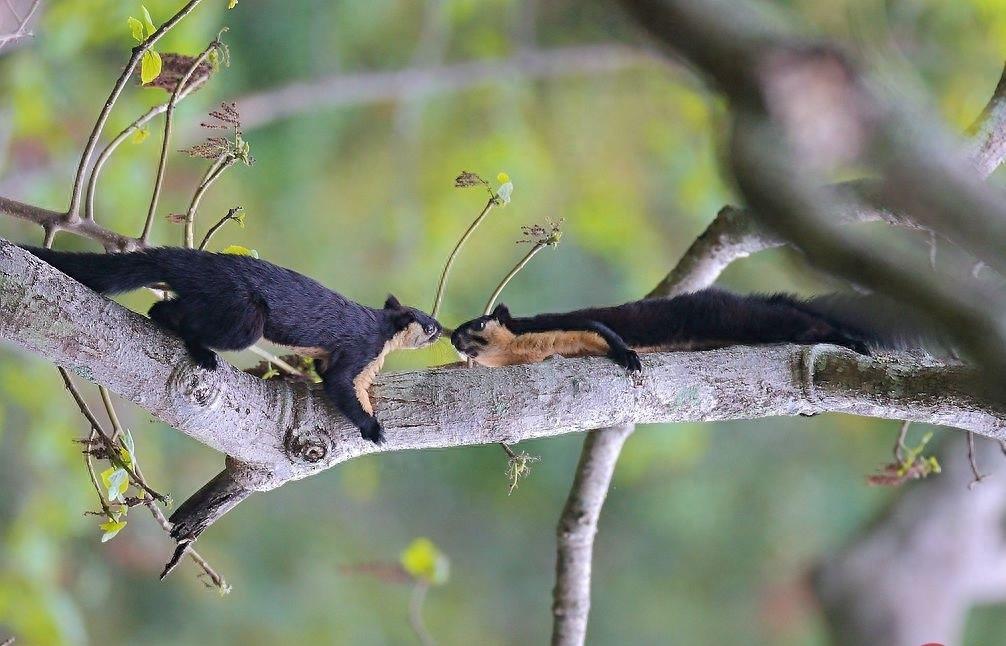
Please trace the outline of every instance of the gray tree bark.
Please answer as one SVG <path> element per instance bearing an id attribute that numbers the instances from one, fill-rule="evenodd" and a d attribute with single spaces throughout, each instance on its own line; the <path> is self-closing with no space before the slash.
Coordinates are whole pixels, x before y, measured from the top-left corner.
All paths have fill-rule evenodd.
<path id="1" fill-rule="evenodd" d="M 497 369 L 438 369 L 381 375 L 372 391 L 378 417 L 386 429 L 387 442 L 380 447 L 368 442 L 315 390 L 302 385 L 260 380 L 226 365 L 210 373 L 190 363 L 179 341 L 161 332 L 150 321 L 100 296 L 13 245 L 0 243 L 0 339 L 31 351 L 139 405 L 178 430 L 229 456 L 227 489 L 266 490 L 315 473 L 358 456 L 375 452 L 518 441 L 622 424 L 759 418 L 768 416 L 839 412 L 943 424 L 1003 439 L 1004 410 L 983 394 L 982 379 L 968 367 L 927 361 L 905 355 L 871 359 L 834 346 L 795 346 L 733 347 L 715 351 L 644 355 L 644 374 L 638 384 L 618 366 L 603 358 L 565 359 Z M 206 522 L 190 519 L 189 524 L 205 527 Z"/>

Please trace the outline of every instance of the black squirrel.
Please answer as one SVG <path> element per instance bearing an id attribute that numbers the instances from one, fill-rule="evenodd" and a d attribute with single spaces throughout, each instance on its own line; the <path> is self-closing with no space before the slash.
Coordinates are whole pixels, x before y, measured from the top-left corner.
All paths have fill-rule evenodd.
<path id="1" fill-rule="evenodd" d="M 633 373 L 642 370 L 638 353 L 712 349 L 726 346 L 780 343 L 812 344 L 831 343 L 868 355 L 874 348 L 892 348 L 914 343 L 914 338 L 923 336 L 899 316 L 904 313 L 878 302 L 878 298 L 835 294 L 803 300 L 787 294 L 763 295 L 740 295 L 713 288 L 669 298 L 651 298 L 614 306 L 514 318 L 505 305 L 498 305 L 491 313 L 461 324 L 453 333 L 450 341 L 461 356 L 491 367 L 542 361 L 551 356 L 606 356 Z"/>
<path id="2" fill-rule="evenodd" d="M 168 284 L 175 297 L 155 303 L 148 312 L 152 321 L 181 338 L 195 363 L 210 371 L 218 366 L 214 350 L 243 350 L 263 338 L 317 359 L 326 394 L 340 410 L 360 430 L 363 437 L 379 444 L 383 439 L 382 427 L 374 416 L 368 390 L 388 353 L 397 349 L 414 349 L 433 344 L 443 332 L 439 322 L 418 309 L 401 305 L 394 296 L 389 296 L 382 310 L 361 305 L 296 272 L 253 257 L 167 247 L 122 254 L 74 253 L 22 246 L 27 251 L 102 295 L 121 293 L 161 283 Z"/>

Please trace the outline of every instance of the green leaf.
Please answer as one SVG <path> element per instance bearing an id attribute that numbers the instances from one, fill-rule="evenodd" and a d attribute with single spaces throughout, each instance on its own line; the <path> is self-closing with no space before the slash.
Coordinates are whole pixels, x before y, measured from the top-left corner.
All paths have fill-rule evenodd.
<path id="1" fill-rule="evenodd" d="M 106 542 L 111 539 L 126 526 L 127 522 L 123 520 L 119 521 L 110 521 L 103 523 L 99 526 L 104 532 L 101 538 L 102 543 Z"/>
<path id="2" fill-rule="evenodd" d="M 228 0 L 228 4 L 227 8 L 230 10 L 236 7 L 238 3 L 238 0 Z"/>
<path id="3" fill-rule="evenodd" d="M 420 537 L 413 540 L 410 544 L 400 555 L 400 564 L 410 575 L 419 580 L 435 585 L 440 585 L 447 581 L 449 574 L 449 559 L 427 538 Z"/>
<path id="4" fill-rule="evenodd" d="M 152 35 L 156 30 L 156 29 L 153 23 L 149 12 L 145 6 L 141 5 L 142 10 L 144 15 L 144 19 L 146 27 L 146 36 L 148 37 Z"/>
<path id="5" fill-rule="evenodd" d="M 162 61 L 160 55 L 155 51 L 151 49 L 145 51 L 141 60 L 141 81 L 144 85 L 150 83 L 160 75 L 162 67 Z"/>
<path id="6" fill-rule="evenodd" d="M 124 437 L 122 441 L 124 445 L 129 452 L 131 456 L 135 454 L 135 443 L 130 430 L 126 428 Z"/>
<path id="7" fill-rule="evenodd" d="M 133 17 L 129 17 L 127 22 L 132 38 L 138 42 L 142 43 L 145 39 L 144 34 L 144 27 L 141 21 Z"/>
<path id="8" fill-rule="evenodd" d="M 148 137 L 150 133 L 148 129 L 144 128 L 139 128 L 135 130 L 131 137 L 131 143 L 136 144 L 140 144 L 144 142 Z"/>
<path id="9" fill-rule="evenodd" d="M 234 255 L 255 257 L 256 259 L 260 257 L 257 250 L 251 249 L 238 245 L 231 245 L 223 249 L 221 253 Z"/>
<path id="10" fill-rule="evenodd" d="M 101 472 L 101 479 L 107 491 L 108 501 L 121 501 L 122 495 L 129 488 L 129 480 L 128 473 L 123 469 L 116 467 L 111 467 Z"/>
<path id="11" fill-rule="evenodd" d="M 129 467 L 133 467 L 135 460 L 134 452 L 135 450 L 135 444 L 130 432 L 127 428 L 123 437 L 120 441 L 122 445 L 119 449 L 119 454 L 120 458 L 125 465 Z"/>
<path id="12" fill-rule="evenodd" d="M 502 184 L 496 192 L 496 196 L 501 202 L 503 206 L 510 202 L 513 189 L 513 183 L 508 181 Z"/>

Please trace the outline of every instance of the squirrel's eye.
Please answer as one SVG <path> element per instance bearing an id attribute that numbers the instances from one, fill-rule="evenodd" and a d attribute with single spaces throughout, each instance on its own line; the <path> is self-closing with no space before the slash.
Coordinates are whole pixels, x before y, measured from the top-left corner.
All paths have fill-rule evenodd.
<path id="1" fill-rule="evenodd" d="M 435 331 L 435 327 L 431 324 L 427 325 L 426 325 L 424 329 L 427 334 L 433 334 Z"/>
<path id="2" fill-rule="evenodd" d="M 474 325 L 474 329 L 477 331 L 481 331 L 484 329 L 485 325 L 485 321 L 479 321 Z"/>

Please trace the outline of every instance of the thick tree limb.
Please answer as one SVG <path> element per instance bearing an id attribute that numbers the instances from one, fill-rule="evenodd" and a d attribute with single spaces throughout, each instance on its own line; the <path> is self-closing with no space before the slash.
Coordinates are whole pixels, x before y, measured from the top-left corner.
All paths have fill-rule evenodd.
<path id="1" fill-rule="evenodd" d="M 768 416 L 836 412 L 921 421 L 952 426 L 1005 439 L 1006 412 L 982 395 L 982 380 L 968 367 L 924 363 L 906 356 L 873 360 L 833 346 L 734 347 L 711 352 L 645 355 L 643 382 L 638 386 L 618 366 L 602 358 L 560 359 L 539 364 L 493 369 L 439 369 L 381 375 L 371 394 L 388 439 L 381 447 L 368 442 L 317 392 L 300 385 L 261 380 L 224 365 L 210 373 L 191 365 L 180 342 L 157 329 L 150 321 L 96 294 L 10 243 L 0 243 L 0 339 L 46 358 L 126 398 L 187 435 L 230 456 L 228 478 L 248 491 L 269 489 L 367 453 L 516 441 L 621 424 L 758 418 Z M 187 526 L 201 526 L 198 518 L 174 518 Z"/>
<path id="2" fill-rule="evenodd" d="M 584 643 L 590 608 L 591 573 L 593 544 L 599 518 L 622 446 L 635 427 L 632 423 L 593 431 L 587 435 L 572 487 L 560 519 L 557 534 L 556 584 L 553 593 L 553 630 L 551 643 L 555 646 L 576 646 Z"/>

